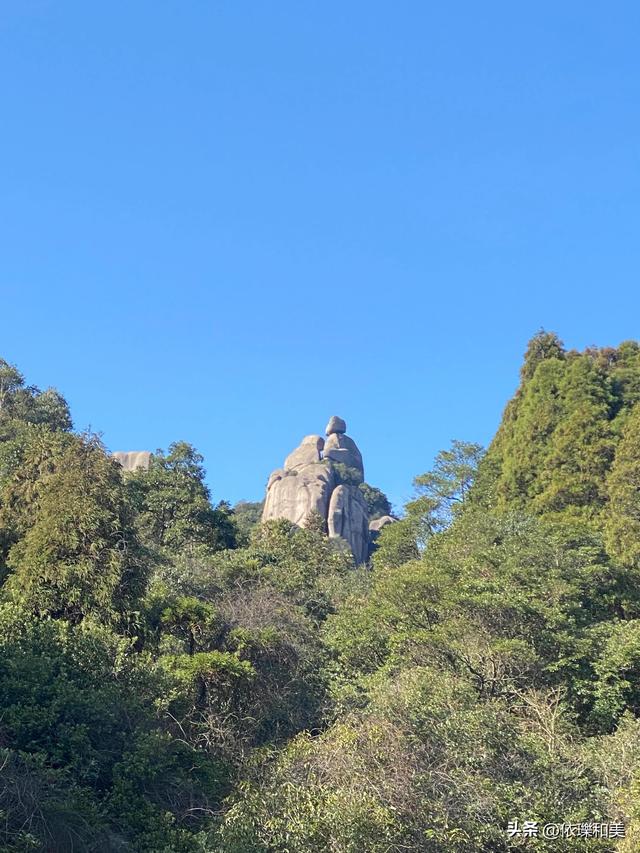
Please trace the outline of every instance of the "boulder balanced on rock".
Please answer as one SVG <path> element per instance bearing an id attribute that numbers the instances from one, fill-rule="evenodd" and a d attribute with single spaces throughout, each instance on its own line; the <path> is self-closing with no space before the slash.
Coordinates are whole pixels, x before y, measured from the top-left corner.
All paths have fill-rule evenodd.
<path id="1" fill-rule="evenodd" d="M 334 415 L 330 419 L 327 425 L 325 432 L 327 436 L 334 434 L 342 434 L 346 433 L 346 423 L 343 419 L 338 417 Z"/>
<path id="2" fill-rule="evenodd" d="M 318 514 L 325 520 L 329 537 L 344 539 L 349 546 L 357 564 L 364 563 L 369 555 L 369 522 L 367 505 L 356 483 L 364 481 L 364 471 L 361 453 L 353 440 L 346 435 L 346 422 L 334 415 L 326 427 L 327 438 L 326 442 L 318 435 L 307 436 L 285 461 L 284 468 L 274 471 L 269 478 L 262 521 L 283 517 L 304 528 L 313 514 Z"/>

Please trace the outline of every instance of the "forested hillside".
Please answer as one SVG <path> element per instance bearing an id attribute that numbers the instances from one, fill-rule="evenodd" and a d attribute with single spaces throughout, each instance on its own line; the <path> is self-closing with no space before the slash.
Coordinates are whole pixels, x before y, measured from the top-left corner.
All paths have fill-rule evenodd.
<path id="1" fill-rule="evenodd" d="M 359 567 L 325 535 L 321 518 L 302 530 L 283 520 L 258 524 L 260 505 L 213 503 L 204 478 L 203 458 L 182 440 L 153 455 L 149 469 L 125 474 L 95 435 L 75 433 L 67 403 L 57 391 L 34 389 L 11 363 L 0 363 L 0 851 L 132 851 L 136 853 L 402 853 L 505 853 L 509 851 L 640 851 L 640 344 L 568 353 L 555 335 L 541 332 L 528 345 L 517 390 L 488 449 L 457 439 L 415 481 L 415 494 L 398 521 L 382 530 L 370 565 Z M 616 838 L 525 836 L 506 829 L 512 821 L 617 825 Z"/>

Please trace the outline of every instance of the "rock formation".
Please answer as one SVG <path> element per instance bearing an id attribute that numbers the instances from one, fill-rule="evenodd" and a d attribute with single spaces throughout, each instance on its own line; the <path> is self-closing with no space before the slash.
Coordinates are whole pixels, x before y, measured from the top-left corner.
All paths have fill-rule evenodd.
<path id="1" fill-rule="evenodd" d="M 369 525 L 367 504 L 357 486 L 340 484 L 332 491 L 327 520 L 328 533 L 331 538 L 340 537 L 348 543 L 357 563 L 364 563 L 369 557 Z"/>
<path id="2" fill-rule="evenodd" d="M 322 454 L 325 444 L 323 437 L 315 435 L 309 435 L 304 438 L 299 447 L 294 450 L 286 459 L 284 464 L 285 470 L 293 470 L 302 467 L 306 465 L 320 462 L 322 458 Z"/>
<path id="3" fill-rule="evenodd" d="M 318 435 L 311 435 L 304 438 L 300 445 L 285 460 L 284 467 L 273 472 L 269 478 L 262 520 L 285 518 L 304 528 L 312 514 L 318 514 L 324 519 L 329 537 L 344 539 L 349 546 L 357 564 L 365 562 L 369 555 L 370 543 L 368 509 L 358 484 L 364 482 L 364 471 L 362 457 L 356 443 L 346 435 L 346 423 L 340 418 L 333 416 L 326 427 L 327 441 Z"/>
<path id="4" fill-rule="evenodd" d="M 364 482 L 364 471 L 362 457 L 358 448 L 354 441 L 344 434 L 333 433 L 329 435 L 324 445 L 324 458 L 343 464 L 357 472 L 358 478 L 358 482 Z"/>
<path id="5" fill-rule="evenodd" d="M 333 434 L 342 434 L 346 433 L 346 423 L 343 419 L 338 417 L 334 415 L 330 419 L 325 430 L 325 434 L 329 436 Z"/>
<path id="6" fill-rule="evenodd" d="M 384 515 L 370 522 L 369 526 L 369 530 L 372 532 L 379 533 L 383 528 L 389 524 L 390 524 L 397 520 L 392 516 L 388 515 Z"/>
<path id="7" fill-rule="evenodd" d="M 315 513 L 321 515 L 326 521 L 331 496 L 337 482 L 334 470 L 325 463 L 319 461 L 293 469 L 276 471 L 270 476 L 263 514 L 263 520 L 275 518 L 286 518 L 300 526 L 304 526 L 311 514 Z"/>
<path id="8" fill-rule="evenodd" d="M 389 515 L 385 515 L 370 522 L 369 527 L 369 533 L 370 553 L 375 549 L 377 540 L 380 534 L 381 530 L 389 524 L 392 524 L 396 519 Z"/>
<path id="9" fill-rule="evenodd" d="M 148 451 L 117 451 L 112 454 L 113 458 L 120 464 L 125 471 L 134 471 L 140 468 L 144 470 L 148 470 L 150 465 L 151 453 Z"/>

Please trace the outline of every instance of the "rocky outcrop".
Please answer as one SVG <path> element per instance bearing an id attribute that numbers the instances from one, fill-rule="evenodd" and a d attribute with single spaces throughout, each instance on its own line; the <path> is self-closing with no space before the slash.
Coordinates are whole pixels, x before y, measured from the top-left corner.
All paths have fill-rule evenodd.
<path id="1" fill-rule="evenodd" d="M 357 563 L 365 563 L 369 555 L 369 525 L 367 505 L 359 489 L 352 485 L 338 485 L 332 493 L 328 513 L 327 521 L 328 533 L 330 537 L 339 537 L 345 540 L 349 545 Z"/>
<path id="2" fill-rule="evenodd" d="M 389 515 L 385 515 L 370 522 L 369 527 L 369 541 L 370 555 L 374 552 L 377 546 L 377 541 L 382 530 L 388 525 L 396 521 L 397 519 Z"/>
<path id="3" fill-rule="evenodd" d="M 369 527 L 370 532 L 378 533 L 387 525 L 392 523 L 397 520 L 397 519 L 389 515 L 385 515 L 370 522 Z"/>
<path id="4" fill-rule="evenodd" d="M 330 466 L 319 461 L 293 469 L 274 472 L 270 478 L 266 496 L 262 519 L 286 518 L 303 528 L 312 514 L 317 514 L 327 519 L 329 504 L 336 482 L 335 472 Z"/>
<path id="5" fill-rule="evenodd" d="M 370 541 L 367 505 L 357 485 L 364 481 L 364 468 L 361 454 L 355 442 L 346 435 L 346 422 L 334 415 L 326 427 L 327 441 L 317 434 L 305 437 L 301 443 L 285 460 L 284 467 L 273 472 L 269 478 L 262 521 L 283 517 L 304 528 L 314 513 L 324 520 L 329 537 L 342 539 L 348 544 L 357 563 L 364 563 L 369 555 Z"/>
<path id="6" fill-rule="evenodd" d="M 351 438 L 343 434 L 334 432 L 328 436 L 327 440 L 324 446 L 324 458 L 344 465 L 356 472 L 358 482 L 364 482 L 364 468 L 361 454 L 356 444 Z"/>
<path id="7" fill-rule="evenodd" d="M 294 450 L 287 458 L 284 465 L 285 470 L 291 470 L 299 468 L 309 464 L 314 464 L 320 462 L 322 458 L 322 454 L 325 444 L 324 439 L 318 435 L 309 435 L 304 438 L 299 447 Z"/>
<path id="8" fill-rule="evenodd" d="M 152 454 L 148 451 L 117 451 L 112 454 L 113 458 L 121 465 L 124 470 L 130 472 L 139 469 L 148 470 Z"/>

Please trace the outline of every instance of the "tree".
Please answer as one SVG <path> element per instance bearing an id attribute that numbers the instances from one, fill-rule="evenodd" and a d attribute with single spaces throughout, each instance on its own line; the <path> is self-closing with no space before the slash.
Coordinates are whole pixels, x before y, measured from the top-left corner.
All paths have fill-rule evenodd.
<path id="1" fill-rule="evenodd" d="M 360 483 L 358 487 L 364 498 L 367 505 L 369 520 L 379 519 L 383 516 L 391 514 L 391 505 L 386 495 L 379 489 L 366 483 Z"/>
<path id="2" fill-rule="evenodd" d="M 270 520 L 257 527 L 247 548 L 219 553 L 204 567 L 205 577 L 201 577 L 201 591 L 213 586 L 218 595 L 223 588 L 245 589 L 266 584 L 292 601 L 315 619 L 322 620 L 331 608 L 331 585 L 348 574 L 353 565 L 351 555 L 328 538 L 323 531 L 323 520 L 320 516 L 310 517 L 308 527 L 300 528 L 286 519 Z"/>
<path id="3" fill-rule="evenodd" d="M 505 831 L 510 814 L 525 814 L 543 823 L 561 802 L 566 822 L 596 821 L 605 803 L 583 754 L 575 744 L 576 730 L 552 693 L 528 693 L 512 706 L 501 698 L 480 702 L 463 678 L 444 675 L 420 666 L 408 666 L 403 672 L 379 681 L 372 690 L 369 707 L 345 715 L 316 738 L 303 732 L 281 751 L 256 760 L 244 785 L 232 797 L 221 828 L 219 849 L 224 853 L 277 850 L 316 853 L 328 850 L 380 853 L 481 853 L 513 850 Z M 536 851 L 558 849 L 566 853 L 579 849 L 570 838 L 538 845 L 533 838 Z M 583 849 L 596 851 L 600 842 L 581 839 Z"/>
<path id="4" fill-rule="evenodd" d="M 615 401 L 616 420 L 623 424 L 626 415 L 640 400 L 640 345 L 635 341 L 625 341 L 616 349 L 605 350 L 606 356 L 606 363 L 602 366 L 609 373 Z"/>
<path id="5" fill-rule="evenodd" d="M 402 518 L 382 529 L 371 567 L 353 568 L 351 557 L 326 536 L 324 517 L 312 516 L 305 530 L 283 519 L 257 524 L 260 504 L 212 507 L 200 455 L 186 442 L 157 453 L 148 471 L 124 474 L 94 436 L 75 436 L 65 427 L 63 398 L 26 386 L 18 370 L 0 361 L 0 783 L 0 849 L 6 853 L 135 850 L 141 853 L 244 853 L 250 851 L 414 853 L 507 853 L 513 846 L 504 829 L 514 816 L 540 821 L 623 822 L 629 830 L 619 852 L 638 849 L 640 776 L 637 717 L 640 712 L 640 346 L 567 352 L 554 334 L 540 333 L 529 345 L 519 387 L 486 457 L 478 445 L 457 441 L 436 456 L 432 470 L 419 476 Z M 529 842 L 537 852 L 613 851 L 613 840 L 537 837 Z M 337 477 L 361 490 L 372 515 L 389 510 L 385 496 L 348 467 L 335 465 Z M 242 548 L 235 536 L 243 516 Z"/>
<path id="6" fill-rule="evenodd" d="M 1 495 L 0 526 L 11 531 L 13 540 L 6 561 L 10 574 L 4 587 L 8 595 L 37 614 L 66 618 L 76 623 L 91 613 L 99 620 L 110 620 L 122 615 L 144 593 L 146 573 L 119 467 L 106 453 L 96 436 L 58 436 L 45 430 L 34 433 L 25 450 L 22 468 L 6 485 Z"/>
<path id="7" fill-rule="evenodd" d="M 24 387 L 25 381 L 23 376 L 14 365 L 12 365 L 3 359 L 0 359 L 0 412 L 5 416 L 10 409 L 11 404 L 17 392 Z"/>
<path id="8" fill-rule="evenodd" d="M 454 440 L 450 449 L 440 451 L 436 456 L 434 465 L 432 470 L 415 478 L 414 482 L 418 495 L 418 500 L 427 499 L 423 503 L 425 507 L 429 504 L 435 530 L 449 525 L 457 510 L 464 504 L 468 496 L 476 474 L 478 466 L 484 454 L 483 448 L 478 444 Z"/>
<path id="9" fill-rule="evenodd" d="M 12 605 L 0 605 L 0 701 L 3 710 L 0 731 L 3 745 L 0 767 L 0 808 L 7 809 L 0 827 L 0 846 L 9 853 L 27 850 L 58 853 L 70 850 L 105 851 L 128 849 L 149 853 L 165 850 L 195 853 L 201 849 L 195 838 L 203 818 L 209 817 L 228 790 L 228 769 L 214 756 L 205 757 L 173 730 L 167 710 L 172 693 L 181 682 L 156 665 L 148 654 L 134 651 L 134 642 L 88 620 L 74 627 L 63 620 L 42 620 Z"/>
<path id="10" fill-rule="evenodd" d="M 454 440 L 450 449 L 440 451 L 436 456 L 433 468 L 428 472 L 414 478 L 416 496 L 404 506 L 405 512 L 401 519 L 383 528 L 377 540 L 373 560 L 374 566 L 400 566 L 419 557 L 433 534 L 449 525 L 469 499 L 478 468 L 484 454 L 483 448 L 477 444 Z"/>
<path id="11" fill-rule="evenodd" d="M 617 446 L 640 394 L 640 348 L 636 342 L 624 342 L 618 349 L 590 347 L 582 353 L 565 351 L 556 336 L 541 332 L 530 342 L 521 374 L 521 385 L 507 406 L 499 429 L 480 468 L 472 500 L 490 510 L 504 512 L 514 509 L 567 519 L 585 519 L 596 529 L 602 529 L 603 509 L 607 500 L 606 480 L 612 465 Z"/>
<path id="12" fill-rule="evenodd" d="M 373 553 L 373 567 L 392 566 L 399 567 L 419 557 L 421 551 L 432 532 L 430 521 L 431 505 L 427 507 L 426 518 L 416 511 L 417 502 L 411 502 L 407 509 L 405 517 L 383 527 L 375 541 L 375 549 Z"/>
<path id="13" fill-rule="evenodd" d="M 68 404 L 56 389 L 50 388 L 43 392 L 34 386 L 26 386 L 24 377 L 17 368 L 0 358 L 0 437 L 6 439 L 12 437 L 14 428 L 12 421 L 46 425 L 53 429 L 70 430 L 72 425 Z"/>
<path id="14" fill-rule="evenodd" d="M 553 359 L 562 360 L 565 356 L 565 351 L 564 344 L 555 333 L 542 329 L 535 334 L 528 344 L 523 363 L 520 373 L 523 383 L 531 379 L 535 373 L 540 363 L 547 359 Z"/>
<path id="15" fill-rule="evenodd" d="M 607 546 L 612 556 L 626 566 L 630 568 L 640 569 L 640 405 L 635 405 L 628 419 L 615 455 L 615 459 L 606 483 L 608 499 L 605 515 L 605 531 Z"/>
<path id="16" fill-rule="evenodd" d="M 238 545 L 243 546 L 248 545 L 252 532 L 260 522 L 264 507 L 264 501 L 255 502 L 245 501 L 240 501 L 233 506 L 233 516 L 238 532 Z"/>
<path id="17" fill-rule="evenodd" d="M 535 372 L 522 385 L 513 401 L 508 407 L 497 435 L 488 452 L 489 459 L 499 456 L 500 474 L 496 490 L 499 510 L 529 508 L 530 501 L 542 490 L 540 480 L 543 475 L 553 433 L 562 419 L 563 411 L 561 388 L 566 368 L 565 359 L 551 357 L 538 362 Z"/>
<path id="18" fill-rule="evenodd" d="M 133 503 L 139 515 L 139 524 L 142 536 L 149 545 L 175 553 L 186 547 L 202 545 L 212 552 L 222 549 L 234 547 L 236 543 L 236 528 L 230 506 L 223 501 L 214 507 L 210 501 L 209 491 L 204 481 L 203 457 L 187 442 L 177 442 L 171 445 L 166 456 L 160 449 L 153 455 L 148 471 L 139 470 L 127 477 L 127 486 Z"/>
<path id="19" fill-rule="evenodd" d="M 547 456 L 538 478 L 542 488 L 533 501 L 533 507 L 539 511 L 577 511 L 591 515 L 597 514 L 604 501 L 604 481 L 613 456 L 614 444 L 610 423 L 613 412 L 613 397 L 609 378 L 597 365 L 592 357 L 585 355 L 570 358 L 559 389 L 562 402 L 563 417 L 550 438 Z"/>

